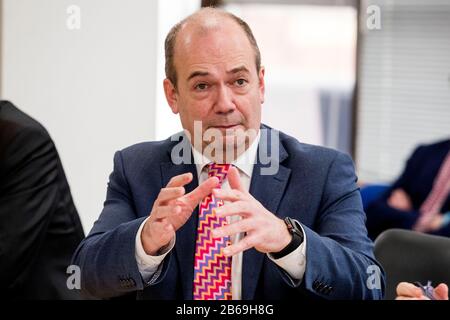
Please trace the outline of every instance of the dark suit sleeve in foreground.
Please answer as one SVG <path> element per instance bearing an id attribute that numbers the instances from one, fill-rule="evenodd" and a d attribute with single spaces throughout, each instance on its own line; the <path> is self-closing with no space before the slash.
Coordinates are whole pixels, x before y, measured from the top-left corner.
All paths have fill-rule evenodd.
<path id="1" fill-rule="evenodd" d="M 13 290 L 27 280 L 29 274 L 33 272 L 32 266 L 39 252 L 50 221 L 55 211 L 55 201 L 58 191 L 57 181 L 58 175 L 58 159 L 55 146 L 46 132 L 30 128 L 24 128 L 16 135 L 4 150 L 4 166 L 3 170 L 5 174 L 2 179 L 0 194 L 0 281 L 1 287 Z"/>

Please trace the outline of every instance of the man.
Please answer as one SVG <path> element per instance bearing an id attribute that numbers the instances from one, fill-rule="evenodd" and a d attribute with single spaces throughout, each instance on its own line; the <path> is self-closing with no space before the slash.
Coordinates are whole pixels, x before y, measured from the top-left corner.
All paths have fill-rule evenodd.
<path id="1" fill-rule="evenodd" d="M 8 101 L 0 101 L 0 296 L 4 299 L 73 299 L 79 298 L 78 290 L 69 290 L 66 283 L 68 275 L 66 271 L 74 251 L 83 238 L 84 234 L 57 151 L 47 131 L 36 121 L 21 111 Z"/>
<path id="2" fill-rule="evenodd" d="M 106 298 L 132 293 L 143 299 L 295 299 L 305 297 L 336 299 L 376 299 L 381 297 L 384 289 L 383 275 L 373 256 L 371 241 L 367 238 L 361 202 L 351 159 L 343 154 L 323 148 L 301 144 L 293 138 L 261 125 L 261 105 L 264 101 L 264 69 L 261 65 L 259 49 L 248 25 L 237 17 L 219 10 L 208 8 L 197 12 L 172 28 L 166 39 L 166 76 L 164 88 L 168 103 L 175 114 L 179 114 L 185 132 L 176 139 L 139 144 L 116 153 L 104 209 L 89 235 L 78 248 L 73 260 L 82 269 L 82 289 L 89 297 Z"/>
<path id="3" fill-rule="evenodd" d="M 387 192 L 379 199 L 370 204 L 367 210 L 367 226 L 370 238 L 374 239 L 383 231 L 392 228 L 401 228 L 443 236 L 450 236 L 450 139 L 417 147 L 410 157 L 402 174 Z"/>

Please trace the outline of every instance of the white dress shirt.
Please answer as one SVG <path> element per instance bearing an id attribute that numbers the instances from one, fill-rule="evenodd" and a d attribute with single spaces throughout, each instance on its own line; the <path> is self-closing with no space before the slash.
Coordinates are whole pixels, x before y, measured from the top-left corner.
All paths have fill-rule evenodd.
<path id="1" fill-rule="evenodd" d="M 144 220 L 139 229 L 136 236 L 135 255 L 139 270 L 145 282 L 147 282 L 151 279 L 166 256 L 173 248 L 176 241 L 175 237 L 162 251 L 161 255 L 155 256 L 147 255 L 144 250 L 141 240 L 141 233 L 146 220 Z M 269 254 L 267 254 L 270 259 L 289 274 L 296 282 L 302 279 L 305 271 L 306 263 L 306 235 L 305 235 L 303 243 L 295 250 L 289 254 L 279 259 L 275 259 Z M 257 153 L 260 133 L 248 149 L 235 160 L 231 163 L 239 169 L 242 186 L 248 191 L 250 187 L 250 184 Z M 242 272 L 243 254 L 242 252 L 232 257 L 232 296 L 233 300 L 240 300 L 242 291 Z M 205 157 L 192 146 L 193 156 L 197 170 L 199 185 L 209 177 L 206 166 L 212 161 Z M 245 234 L 241 233 L 231 237 L 232 244 L 242 239 Z M 222 189 L 231 189 L 227 179 L 225 179 L 222 185 Z M 228 217 L 230 223 L 240 219 L 240 216 Z"/>

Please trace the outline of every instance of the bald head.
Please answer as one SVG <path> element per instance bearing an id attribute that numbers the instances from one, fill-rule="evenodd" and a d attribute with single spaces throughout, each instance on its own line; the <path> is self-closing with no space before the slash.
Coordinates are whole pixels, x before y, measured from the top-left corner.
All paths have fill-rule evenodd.
<path id="1" fill-rule="evenodd" d="M 179 36 L 181 36 L 183 43 L 188 44 L 191 42 L 192 37 L 206 35 L 212 31 L 220 30 L 224 23 L 232 23 L 240 27 L 247 37 L 253 49 L 255 56 L 255 63 L 258 74 L 261 66 L 261 58 L 259 48 L 251 30 L 247 23 L 238 17 L 228 12 L 214 8 L 204 8 L 189 16 L 174 26 L 169 32 L 165 41 L 165 68 L 166 78 L 170 80 L 175 87 L 177 86 L 177 74 L 174 61 L 175 51 L 176 50 Z"/>

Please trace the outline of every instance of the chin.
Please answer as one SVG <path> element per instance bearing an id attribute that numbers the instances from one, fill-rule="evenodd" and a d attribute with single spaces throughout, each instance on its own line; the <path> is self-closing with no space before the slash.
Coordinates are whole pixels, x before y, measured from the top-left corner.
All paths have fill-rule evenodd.
<path id="1" fill-rule="evenodd" d="M 246 143 L 241 138 L 240 140 L 236 139 L 236 136 L 225 136 L 223 142 L 223 146 L 224 150 L 229 151 L 233 150 L 233 153 L 236 154 L 236 153 L 240 154 L 246 150 Z"/>

